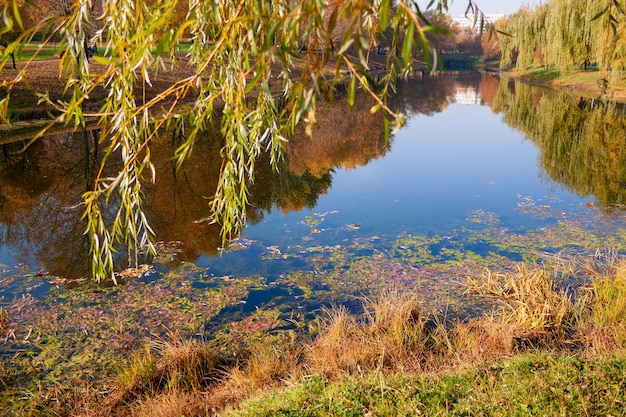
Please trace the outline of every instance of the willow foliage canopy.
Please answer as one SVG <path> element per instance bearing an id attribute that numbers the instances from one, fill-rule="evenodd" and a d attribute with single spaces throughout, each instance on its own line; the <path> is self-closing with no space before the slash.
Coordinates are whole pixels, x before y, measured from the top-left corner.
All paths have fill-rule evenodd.
<path id="1" fill-rule="evenodd" d="M 502 54 L 501 67 L 506 68 L 513 66 L 520 71 L 536 66 L 545 66 L 550 70 L 565 71 L 571 70 L 576 66 L 583 66 L 587 64 L 595 64 L 601 70 L 609 72 L 614 76 L 619 76 L 626 68 L 626 5 L 623 0 L 551 0 L 530 11 L 522 10 L 508 17 L 505 22 L 499 25 L 498 29 L 512 36 L 500 37 Z"/>
<path id="2" fill-rule="evenodd" d="M 55 121 L 85 129 L 86 120 L 97 118 L 106 150 L 100 166 L 121 158 L 122 169 L 115 176 L 104 176 L 102 167 L 91 191 L 84 193 L 84 219 L 91 246 L 93 275 L 98 279 L 113 277 L 113 252 L 122 247 L 128 248 L 129 262 L 137 262 L 137 250 L 152 249 L 153 234 L 144 212 L 141 185 L 154 180 L 155 172 L 150 156 L 151 143 L 160 129 L 171 123 L 185 123 L 185 140 L 172 156 L 181 164 L 192 151 L 197 134 L 209 125 L 218 125 L 224 138 L 221 178 L 210 207 L 212 218 L 221 225 L 224 239 L 239 231 L 245 221 L 249 184 L 254 181 L 255 163 L 260 152 L 270 152 L 273 165 L 281 156 L 281 147 L 299 123 L 304 123 L 310 128 L 315 125 L 316 105 L 320 99 L 332 97 L 334 84 L 346 83 L 348 103 L 354 102 L 356 88 L 367 90 L 377 101 L 371 112 L 381 111 L 387 116 L 387 132 L 403 124 L 403 115 L 393 113 L 384 100 L 399 76 L 411 74 L 416 58 L 430 64 L 434 58 L 426 34 L 442 32 L 427 22 L 415 2 L 387 0 L 83 0 L 51 0 L 44 5 L 28 0 L 5 0 L 0 36 L 10 40 L 2 55 L 5 67 L 11 54 L 35 35 L 44 36 L 44 43 L 54 40 L 60 41 L 63 52 L 60 63 L 61 78 L 65 80 L 69 99 L 59 103 L 42 92 L 40 100 L 56 107 L 58 115 Z M 183 44 L 194 72 L 152 98 L 145 95 L 151 77 L 166 65 L 177 66 Z M 377 42 L 384 38 L 393 53 L 388 55 L 383 79 L 372 82 L 369 57 Z M 96 87 L 104 85 L 108 94 L 97 112 L 86 112 L 85 101 Z M 19 73 L 13 82 L 4 83 L 5 96 L 0 99 L 0 111 L 5 123 L 11 93 L 22 77 Z M 86 45 L 97 42 L 102 53 L 92 58 L 106 69 L 97 73 L 91 71 Z M 426 7 L 441 12 L 447 9 L 447 0 L 433 0 Z M 474 3 L 468 0 L 468 12 L 479 12 Z M 37 21 L 34 10 L 44 15 Z"/>

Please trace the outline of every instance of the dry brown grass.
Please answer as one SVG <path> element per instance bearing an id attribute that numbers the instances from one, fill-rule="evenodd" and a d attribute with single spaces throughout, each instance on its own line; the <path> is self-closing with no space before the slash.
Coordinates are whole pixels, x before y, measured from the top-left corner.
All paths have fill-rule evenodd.
<path id="1" fill-rule="evenodd" d="M 214 395 L 223 395 L 228 392 L 233 397 L 248 397 L 258 390 L 274 386 L 278 383 L 293 376 L 299 365 L 301 350 L 280 347 L 275 345 L 258 342 L 249 349 L 248 357 L 243 362 L 241 366 L 233 367 L 228 370 L 227 375 L 220 389 L 223 392 L 216 391 Z"/>
<path id="2" fill-rule="evenodd" d="M 391 367 L 411 369 L 419 368 L 427 352 L 428 335 L 425 318 L 418 303 L 411 295 L 394 290 L 388 290 L 374 299 L 364 299 L 365 314 L 359 319 L 352 315 L 342 306 L 328 311 L 328 319 L 322 322 L 319 337 L 311 344 L 307 357 L 307 363 L 311 371 L 333 377 Z"/>
<path id="3" fill-rule="evenodd" d="M 196 402 L 189 404 L 186 397 L 203 395 L 207 388 L 222 380 L 228 363 L 224 359 L 217 356 L 211 348 L 197 341 L 183 340 L 173 335 L 171 341 L 158 341 L 147 344 L 144 350 L 135 353 L 124 368 L 120 370 L 112 392 L 99 406 L 95 415 L 161 415 L 165 416 L 182 415 L 176 411 L 198 407 Z M 84 415 L 94 415 L 89 412 Z"/>
<path id="4" fill-rule="evenodd" d="M 170 417 L 193 416 L 208 416 L 213 414 L 213 410 L 210 407 L 205 395 L 201 392 L 191 392 L 172 389 L 156 396 L 141 400 L 130 412 L 131 417 Z"/>
<path id="5" fill-rule="evenodd" d="M 471 320 L 467 322 L 457 322 L 449 326 L 442 325 L 437 328 L 436 337 L 442 353 L 433 359 L 432 368 L 439 369 L 445 365 L 461 366 L 481 362 L 499 357 L 512 355 L 516 351 L 515 332 L 511 326 L 489 319 L 487 320 Z"/>
<path id="6" fill-rule="evenodd" d="M 87 408 L 81 415 L 86 416 L 103 416 L 107 415 L 176 417 L 184 415 L 213 415 L 229 404 L 241 401 L 259 390 L 272 387 L 291 377 L 298 370 L 299 351 L 260 343 L 254 345 L 240 355 L 237 361 L 216 356 L 213 350 L 201 342 L 182 340 L 174 335 L 171 341 L 150 342 L 143 351 L 138 352 L 130 358 L 127 366 L 121 370 L 115 383 L 115 390 L 98 406 L 97 410 Z"/>
<path id="7" fill-rule="evenodd" d="M 517 272 L 502 274 L 494 274 L 490 271 L 486 272 L 481 280 L 468 279 L 469 290 L 475 294 L 495 300 L 497 304 L 491 315 L 480 319 L 484 328 L 495 324 L 498 332 L 502 332 L 504 327 L 509 327 L 504 333 L 511 333 L 518 341 L 532 343 L 549 341 L 553 342 L 563 338 L 572 328 L 575 308 L 570 295 L 565 289 L 557 289 L 554 278 L 545 270 L 541 268 L 529 269 L 523 264 L 518 267 Z"/>
<path id="8" fill-rule="evenodd" d="M 603 353 L 618 349 L 626 349 L 626 260 L 592 268 L 589 264 L 576 264 L 577 272 L 589 274 L 591 283 L 576 294 L 559 289 L 555 282 L 561 270 L 548 273 L 545 269 L 520 266 L 517 271 L 505 274 L 485 273 L 482 279 L 469 282 L 469 289 L 496 302 L 490 314 L 463 322 L 450 322 L 436 313 L 424 314 L 418 300 L 409 292 L 388 290 L 376 297 L 363 299 L 363 314 L 356 316 L 341 306 L 329 309 L 325 320 L 321 320 L 319 335 L 307 348 L 258 343 L 251 346 L 234 362 L 221 361 L 203 343 L 178 340 L 154 343 L 134 357 L 118 379 L 116 392 L 101 404 L 98 412 L 83 415 L 149 416 L 212 415 L 253 396 L 261 390 L 276 388 L 305 375 L 318 375 L 331 379 L 369 374 L 373 371 L 438 371 L 475 364 L 536 349 L 584 352 Z"/>
<path id="9" fill-rule="evenodd" d="M 6 309 L 2 307 L 0 307 L 0 334 L 2 334 L 7 327 L 9 322 L 9 315 Z"/>

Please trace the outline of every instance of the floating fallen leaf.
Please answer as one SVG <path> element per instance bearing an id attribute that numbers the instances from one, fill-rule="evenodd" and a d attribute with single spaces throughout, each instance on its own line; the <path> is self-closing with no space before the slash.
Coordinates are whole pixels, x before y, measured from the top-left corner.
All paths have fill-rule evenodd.
<path id="1" fill-rule="evenodd" d="M 348 227 L 348 228 L 353 230 L 357 230 L 362 226 L 359 224 L 350 224 L 346 226 Z"/>
<path id="2" fill-rule="evenodd" d="M 325 219 L 321 218 L 323 219 L 317 219 L 312 216 L 306 216 L 306 218 L 299 223 L 304 224 L 311 226 L 312 225 L 316 225 L 320 223 Z"/>
<path id="3" fill-rule="evenodd" d="M 281 252 L 278 246 L 274 245 L 267 247 L 266 249 L 275 254 L 281 255 Z"/>
<path id="4" fill-rule="evenodd" d="M 315 228 L 311 228 L 310 231 L 311 234 L 320 233 L 321 233 L 321 231 Z"/>
<path id="5" fill-rule="evenodd" d="M 56 277 L 49 281 L 48 281 L 50 285 L 54 285 L 65 284 L 69 282 L 70 282 L 70 280 L 64 277 Z"/>
<path id="6" fill-rule="evenodd" d="M 594 203 L 590 201 L 586 203 L 587 208 L 588 207 L 590 207 L 594 206 Z"/>
<path id="7" fill-rule="evenodd" d="M 335 214 L 339 212 L 338 210 L 332 210 L 327 212 L 321 213 L 314 213 L 315 216 L 320 217 L 325 217 L 327 215 L 331 214 Z"/>
<path id="8" fill-rule="evenodd" d="M 141 276 L 149 271 L 149 266 L 147 265 L 142 265 L 138 267 L 140 268 L 128 268 L 120 272 L 120 276 L 127 278 L 136 278 Z"/>

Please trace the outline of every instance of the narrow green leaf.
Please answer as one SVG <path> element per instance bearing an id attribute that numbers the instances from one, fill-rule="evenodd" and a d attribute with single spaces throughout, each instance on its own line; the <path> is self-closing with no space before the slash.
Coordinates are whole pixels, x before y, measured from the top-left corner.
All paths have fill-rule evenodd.
<path id="1" fill-rule="evenodd" d="M 12 0 L 13 12 L 13 16 L 14 18 L 21 30 L 24 30 L 23 24 L 21 18 L 18 8 L 17 2 L 16 0 Z"/>
<path id="2" fill-rule="evenodd" d="M 391 7 L 389 3 L 389 0 L 384 0 L 381 5 L 380 14 L 380 19 L 381 29 L 384 31 L 387 27 L 389 23 L 389 10 Z"/>
<path id="3" fill-rule="evenodd" d="M 347 42 L 344 42 L 341 48 L 338 52 L 337 54 L 340 55 L 342 55 L 354 44 L 355 40 L 354 38 L 350 38 Z"/>
<path id="4" fill-rule="evenodd" d="M 601 11 L 592 17 L 591 21 L 594 21 L 598 19 L 602 16 L 609 10 L 609 6 L 608 6 Z"/>
<path id="5" fill-rule="evenodd" d="M 355 102 L 356 88 L 356 77 L 352 76 L 350 80 L 348 87 L 348 106 L 353 107 Z"/>
<path id="6" fill-rule="evenodd" d="M 414 36 L 415 26 L 411 24 L 408 27 L 405 33 L 405 36 L 403 40 L 402 51 L 402 57 L 405 64 L 412 60 L 412 53 Z"/>
<path id="7" fill-rule="evenodd" d="M 386 115 L 384 118 L 384 137 L 386 141 L 389 140 L 389 139 L 391 135 L 391 131 L 389 117 Z"/>
<path id="8" fill-rule="evenodd" d="M 437 35 L 452 35 L 452 32 L 442 27 L 433 25 L 424 25 L 422 28 L 423 32 L 426 32 L 431 33 Z"/>
<path id="9" fill-rule="evenodd" d="M 12 30 L 13 25 L 13 21 L 12 20 L 9 16 L 7 10 L 7 8 L 5 7 L 2 14 L 3 19 L 4 27 L 0 28 L 0 34 L 8 33 L 8 32 Z"/>

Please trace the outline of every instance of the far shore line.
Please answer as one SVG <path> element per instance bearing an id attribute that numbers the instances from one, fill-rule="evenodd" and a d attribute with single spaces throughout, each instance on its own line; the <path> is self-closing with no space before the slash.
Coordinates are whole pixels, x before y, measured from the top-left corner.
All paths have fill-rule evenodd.
<path id="1" fill-rule="evenodd" d="M 524 71 L 508 70 L 499 70 L 498 72 L 501 76 L 519 80 L 526 83 L 540 85 L 555 89 L 568 90 L 589 98 L 596 98 L 619 103 L 626 103 L 626 77 L 618 80 L 611 80 L 610 75 L 603 71 L 591 70 L 579 70 L 564 74 L 556 74 L 548 72 L 544 66 Z"/>

